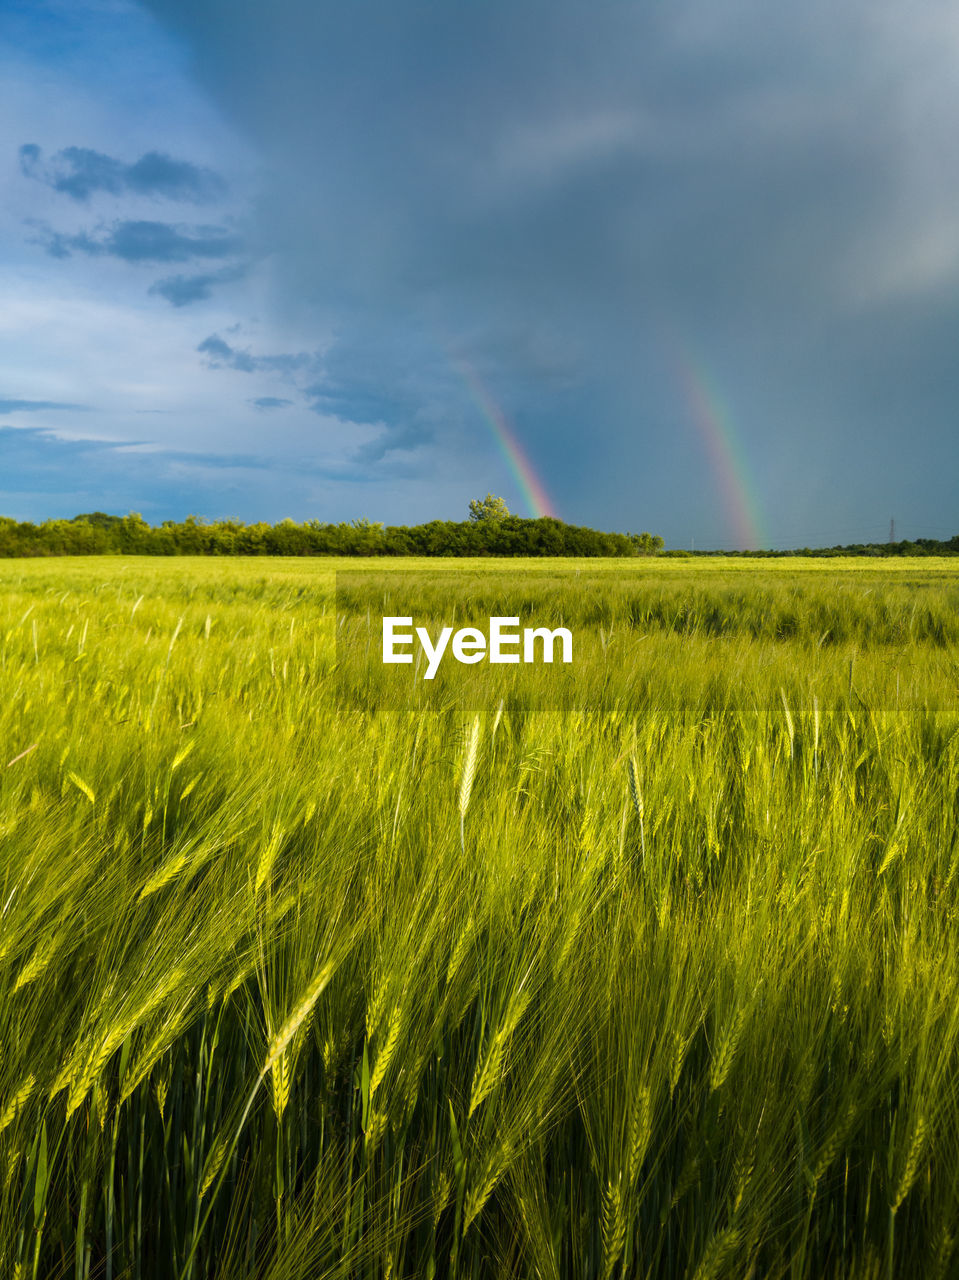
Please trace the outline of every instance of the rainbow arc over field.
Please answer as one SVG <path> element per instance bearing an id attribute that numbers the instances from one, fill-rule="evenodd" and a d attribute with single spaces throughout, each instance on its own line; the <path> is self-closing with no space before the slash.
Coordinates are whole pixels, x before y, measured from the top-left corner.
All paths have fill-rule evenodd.
<path id="1" fill-rule="evenodd" d="M 519 488 L 523 499 L 533 517 L 556 516 L 556 510 L 522 445 L 499 405 L 474 368 L 462 359 L 457 359 L 452 362 L 462 377 L 472 400 L 488 428 L 512 476 Z"/>
<path id="2" fill-rule="evenodd" d="M 739 549 L 755 550 L 770 546 L 759 499 L 751 479 L 749 466 L 729 410 L 705 366 L 691 351 L 688 345 L 673 345 L 671 355 L 693 421 L 705 446 L 710 466 L 722 495 Z"/>

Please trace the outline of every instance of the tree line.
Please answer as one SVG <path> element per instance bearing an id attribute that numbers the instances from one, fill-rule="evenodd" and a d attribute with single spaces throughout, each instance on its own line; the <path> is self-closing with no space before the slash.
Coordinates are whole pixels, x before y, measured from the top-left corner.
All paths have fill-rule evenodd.
<path id="1" fill-rule="evenodd" d="M 679 558 L 721 556 L 779 557 L 898 556 L 959 556 L 959 534 L 947 541 L 923 538 L 892 543 L 856 544 L 813 549 L 742 551 L 665 549 L 662 537 L 648 533 L 617 533 L 570 525 L 552 517 L 526 519 L 511 514 L 490 497 L 470 504 L 470 520 L 460 522 L 435 520 L 417 526 L 390 526 L 364 519 L 337 523 L 320 522 L 245 523 L 233 520 L 207 521 L 193 516 L 152 526 L 137 513 L 121 516 L 95 512 L 33 524 L 0 516 L 0 558 L 79 555 L 362 556 L 629 557 L 659 555 Z"/>
<path id="2" fill-rule="evenodd" d="M 527 519 L 508 514 L 495 518 L 475 517 L 463 522 L 434 520 L 417 526 L 386 526 L 363 519 L 347 523 L 306 522 L 248 523 L 233 520 L 207 521 L 191 516 L 182 522 L 168 521 L 152 526 L 137 513 L 121 516 L 96 512 L 34 524 L 0 516 L 0 557 L 96 555 L 326 556 L 532 556 L 628 557 L 661 553 L 664 541 L 659 535 L 606 532 L 568 524 L 551 517 Z"/>

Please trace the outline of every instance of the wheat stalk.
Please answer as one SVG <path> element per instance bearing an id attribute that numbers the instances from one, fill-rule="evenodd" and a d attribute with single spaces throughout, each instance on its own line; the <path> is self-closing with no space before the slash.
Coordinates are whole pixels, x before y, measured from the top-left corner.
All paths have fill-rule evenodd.
<path id="1" fill-rule="evenodd" d="M 725 1082 L 734 1060 L 745 1017 L 745 1009 L 741 1006 L 736 1012 L 732 1020 L 726 1027 L 718 1044 L 710 1075 L 710 1091 L 715 1092 Z"/>
<path id="2" fill-rule="evenodd" d="M 649 1085 L 645 1084 L 633 1091 L 630 1103 L 627 1150 L 627 1178 L 630 1185 L 634 1183 L 647 1150 L 652 1133 L 652 1117 L 651 1094 Z"/>
<path id="3" fill-rule="evenodd" d="M 461 837 L 461 849 L 465 854 L 465 817 L 470 801 L 475 772 L 480 732 L 480 718 L 476 715 L 472 725 L 461 774 L 459 792 L 460 831 Z"/>
<path id="4" fill-rule="evenodd" d="M 628 775 L 630 792 L 634 808 L 638 819 L 640 832 L 641 856 L 643 866 L 645 866 L 646 854 L 644 823 L 644 805 L 635 756 L 631 755 L 628 760 Z"/>
<path id="5" fill-rule="evenodd" d="M 501 698 L 498 704 L 493 723 L 491 733 L 491 739 L 495 738 L 496 733 L 502 718 L 504 707 L 504 700 Z"/>
<path id="6" fill-rule="evenodd" d="M 328 962 L 317 975 L 300 1004 L 295 1009 L 270 1043 L 266 1060 L 261 1072 L 258 1083 L 266 1076 L 311 1013 L 315 1004 L 328 984 L 335 966 L 332 962 Z"/>
<path id="7" fill-rule="evenodd" d="M 920 1112 L 914 1124 L 912 1137 L 903 1170 L 891 1200 L 890 1206 L 892 1213 L 896 1213 L 910 1191 L 917 1174 L 926 1136 L 927 1129 L 924 1116 Z"/>
<path id="8" fill-rule="evenodd" d="M 463 1231 L 464 1236 L 472 1223 L 482 1210 L 513 1157 L 513 1150 L 509 1141 L 504 1139 L 497 1148 L 492 1151 L 485 1161 L 481 1175 L 471 1188 L 465 1204 Z"/>
<path id="9" fill-rule="evenodd" d="M 28 1074 L 9 1100 L 0 1118 L 0 1134 L 4 1131 L 16 1118 L 33 1091 L 35 1080 L 33 1074 Z"/>
<path id="10" fill-rule="evenodd" d="M 604 1280 L 610 1280 L 625 1246 L 626 1226 L 621 1179 L 617 1178 L 616 1182 L 609 1178 L 603 1195 L 603 1220 L 602 1224 L 603 1256 L 602 1275 Z"/>
<path id="11" fill-rule="evenodd" d="M 492 1090 L 499 1076 L 503 1058 L 508 1042 L 520 1020 L 529 1002 L 530 994 L 521 988 L 514 994 L 504 1019 L 489 1043 L 487 1050 L 477 1064 L 473 1079 L 468 1116 L 471 1117 Z"/>
<path id="12" fill-rule="evenodd" d="M 739 1232 L 731 1227 L 714 1235 L 707 1246 L 694 1276 L 694 1280 L 712 1280 L 725 1273 L 726 1264 L 739 1246 L 740 1239 Z"/>
<path id="13" fill-rule="evenodd" d="M 788 703 L 784 686 L 780 688 L 780 695 L 785 717 L 790 747 L 790 758 L 793 758 L 794 752 L 794 740 L 795 732 L 793 718 Z"/>
<path id="14" fill-rule="evenodd" d="M 388 1026 L 386 1039 L 382 1048 L 378 1053 L 371 1079 L 369 1089 L 370 1097 L 373 1096 L 385 1076 L 394 1055 L 398 1042 L 402 1021 L 402 1008 L 398 1005 L 394 1010 Z"/>

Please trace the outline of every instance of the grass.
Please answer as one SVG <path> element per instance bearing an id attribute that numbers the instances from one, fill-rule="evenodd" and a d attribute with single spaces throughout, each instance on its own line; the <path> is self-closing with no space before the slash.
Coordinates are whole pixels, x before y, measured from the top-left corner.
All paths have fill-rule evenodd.
<path id="1" fill-rule="evenodd" d="M 676 562 L 377 564 L 333 598 L 334 562 L 97 560 L 0 565 L 0 1275 L 85 1280 L 304 1280 L 321 1277 L 866 1277 L 959 1275 L 959 929 L 959 579 L 952 563 Z M 365 662 L 379 602 L 404 590 L 432 623 L 502 605 L 526 618 L 551 610 L 575 631 L 575 679 L 524 667 L 512 689 L 485 665 L 473 669 L 469 708 L 444 695 L 409 706 L 389 701 Z"/>

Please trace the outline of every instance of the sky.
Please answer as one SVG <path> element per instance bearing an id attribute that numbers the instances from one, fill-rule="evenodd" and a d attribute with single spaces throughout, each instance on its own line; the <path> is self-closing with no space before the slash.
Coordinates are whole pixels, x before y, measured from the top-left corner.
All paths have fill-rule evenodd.
<path id="1" fill-rule="evenodd" d="M 164 518 L 424 521 L 466 518 L 470 498 L 498 493 L 515 512 L 622 531 L 652 530 L 676 548 L 803 547 L 888 539 L 959 534 L 959 151 L 959 11 L 950 0 L 815 0 L 781 7 L 764 0 L 349 0 L 0 0 L 0 514 L 38 520 L 97 510 Z"/>

